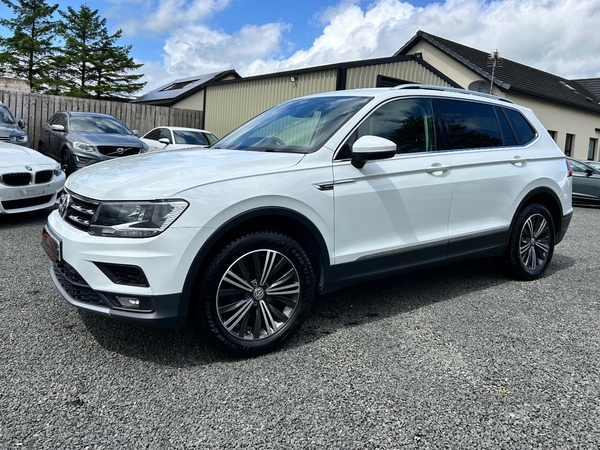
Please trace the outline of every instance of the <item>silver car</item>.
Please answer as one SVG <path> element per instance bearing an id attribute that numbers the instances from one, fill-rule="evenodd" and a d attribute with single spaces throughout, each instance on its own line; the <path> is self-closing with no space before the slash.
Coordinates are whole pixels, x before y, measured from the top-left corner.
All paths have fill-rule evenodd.
<path id="1" fill-rule="evenodd" d="M 0 142 L 5 142 L 31 148 L 31 142 L 26 134 L 23 130 L 25 127 L 25 123 L 22 119 L 16 120 L 10 109 L 0 101 Z"/>
<path id="2" fill-rule="evenodd" d="M 146 152 L 149 147 L 138 139 L 137 132 L 133 132 L 123 123 L 111 115 L 96 113 L 73 111 L 60 111 L 53 115 L 46 125 L 42 128 L 38 148 L 40 152 L 60 162 L 63 169 L 67 175 L 80 168 L 102 161 L 124 156 L 128 156 Z"/>

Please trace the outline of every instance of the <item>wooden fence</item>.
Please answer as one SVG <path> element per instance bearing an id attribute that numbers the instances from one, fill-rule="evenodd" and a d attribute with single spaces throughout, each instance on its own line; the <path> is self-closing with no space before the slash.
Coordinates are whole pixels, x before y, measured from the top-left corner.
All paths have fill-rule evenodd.
<path id="1" fill-rule="evenodd" d="M 203 128 L 203 115 L 202 111 L 112 101 L 75 98 L 5 91 L 0 90 L 0 101 L 10 108 L 17 119 L 23 119 L 26 123 L 25 130 L 32 141 L 33 148 L 37 149 L 41 129 L 55 112 L 62 110 L 70 110 L 103 113 L 113 115 L 122 121 L 132 130 L 138 130 L 140 137 L 155 126 L 179 126 L 197 128 Z"/>

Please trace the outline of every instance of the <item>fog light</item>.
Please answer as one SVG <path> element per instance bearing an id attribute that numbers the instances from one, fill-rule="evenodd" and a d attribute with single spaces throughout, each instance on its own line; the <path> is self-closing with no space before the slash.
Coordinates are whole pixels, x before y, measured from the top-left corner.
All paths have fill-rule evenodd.
<path id="1" fill-rule="evenodd" d="M 116 296 L 116 299 L 119 304 L 119 306 L 127 308 L 139 309 L 140 307 L 140 299 L 136 297 L 135 297 Z"/>

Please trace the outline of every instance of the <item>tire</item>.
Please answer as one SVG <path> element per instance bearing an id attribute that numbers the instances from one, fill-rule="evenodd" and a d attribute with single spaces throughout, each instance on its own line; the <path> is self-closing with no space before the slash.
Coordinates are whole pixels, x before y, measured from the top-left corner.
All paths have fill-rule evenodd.
<path id="1" fill-rule="evenodd" d="M 310 261 L 305 251 L 296 241 L 285 235 L 267 231 L 245 235 L 226 245 L 210 264 L 202 278 L 193 312 L 193 316 L 207 338 L 222 352 L 237 356 L 255 356 L 275 350 L 285 343 L 299 328 L 309 313 L 315 290 L 315 278 Z"/>
<path id="2" fill-rule="evenodd" d="M 74 170 L 74 165 L 73 165 L 71 156 L 69 151 L 65 149 L 63 149 L 61 153 L 61 167 L 67 176 L 71 174 Z"/>
<path id="3" fill-rule="evenodd" d="M 504 257 L 500 262 L 508 274 L 518 279 L 527 281 L 539 278 L 546 270 L 553 256 L 555 240 L 555 229 L 552 217 L 546 207 L 538 203 L 534 203 L 526 206 L 518 215 L 512 228 L 509 243 Z"/>

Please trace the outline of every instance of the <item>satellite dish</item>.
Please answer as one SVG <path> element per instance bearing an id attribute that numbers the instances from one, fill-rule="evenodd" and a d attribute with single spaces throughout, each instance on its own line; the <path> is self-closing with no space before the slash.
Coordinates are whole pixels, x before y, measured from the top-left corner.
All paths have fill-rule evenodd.
<path id="1" fill-rule="evenodd" d="M 478 92 L 489 93 L 491 85 L 489 81 L 485 80 L 478 80 L 471 82 L 468 86 L 468 90 L 474 91 Z"/>

